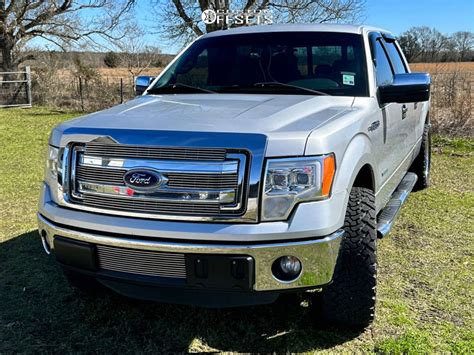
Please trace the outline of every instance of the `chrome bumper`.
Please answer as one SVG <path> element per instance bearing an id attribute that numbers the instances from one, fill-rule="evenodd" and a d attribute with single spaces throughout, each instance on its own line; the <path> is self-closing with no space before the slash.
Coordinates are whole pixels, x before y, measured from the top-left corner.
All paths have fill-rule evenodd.
<path id="1" fill-rule="evenodd" d="M 54 248 L 54 237 L 59 236 L 95 244 L 133 249 L 168 252 L 216 254 L 223 254 L 248 255 L 254 258 L 255 266 L 255 278 L 254 291 L 268 291 L 325 285 L 331 281 L 335 266 L 343 231 L 339 230 L 323 238 L 318 239 L 283 243 L 271 243 L 246 245 L 234 244 L 206 244 L 202 242 L 197 243 L 152 241 L 126 238 L 126 236 L 107 236 L 92 232 L 85 232 L 58 226 L 45 219 L 42 215 L 38 214 L 39 231 L 45 245 Z M 302 261 L 302 271 L 299 278 L 291 282 L 281 282 L 274 277 L 271 271 L 272 263 L 278 258 L 285 255 L 297 256 Z"/>

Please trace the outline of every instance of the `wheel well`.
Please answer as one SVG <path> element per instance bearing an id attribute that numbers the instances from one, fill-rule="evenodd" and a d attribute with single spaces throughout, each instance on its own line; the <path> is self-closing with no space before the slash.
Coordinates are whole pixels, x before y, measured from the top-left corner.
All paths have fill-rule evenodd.
<path id="1" fill-rule="evenodd" d="M 373 191 L 375 191 L 375 186 L 373 172 L 371 167 L 369 164 L 365 164 L 359 171 L 353 184 L 353 187 L 359 187 L 368 188 L 372 190 Z"/>

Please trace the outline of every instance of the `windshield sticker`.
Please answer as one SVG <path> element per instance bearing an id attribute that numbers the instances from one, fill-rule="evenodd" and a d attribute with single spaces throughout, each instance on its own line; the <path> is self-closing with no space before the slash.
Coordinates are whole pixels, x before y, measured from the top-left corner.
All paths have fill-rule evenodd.
<path id="1" fill-rule="evenodd" d="M 347 85 L 354 86 L 355 84 L 355 73 L 346 72 L 342 72 L 343 85 Z"/>

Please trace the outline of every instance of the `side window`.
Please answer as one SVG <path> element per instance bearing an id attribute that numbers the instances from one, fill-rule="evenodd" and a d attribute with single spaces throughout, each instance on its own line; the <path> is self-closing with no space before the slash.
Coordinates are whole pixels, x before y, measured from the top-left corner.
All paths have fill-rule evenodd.
<path id="1" fill-rule="evenodd" d="M 388 59 L 384 49 L 378 39 L 375 46 L 376 72 L 376 76 L 377 86 L 381 86 L 390 85 L 393 80 L 393 75 L 389 60 Z"/>
<path id="2" fill-rule="evenodd" d="M 385 43 L 385 47 L 386 47 L 392 63 L 394 67 L 394 70 L 396 74 L 405 73 L 407 72 L 401 56 L 395 44 L 395 42 L 391 41 L 392 42 L 387 42 Z"/>

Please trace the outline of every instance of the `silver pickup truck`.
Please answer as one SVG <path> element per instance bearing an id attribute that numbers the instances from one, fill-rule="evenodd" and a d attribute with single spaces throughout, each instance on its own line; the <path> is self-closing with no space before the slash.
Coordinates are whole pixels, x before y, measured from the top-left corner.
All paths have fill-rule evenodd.
<path id="1" fill-rule="evenodd" d="M 376 241 L 388 233 L 410 191 L 428 187 L 430 166 L 429 74 L 411 72 L 395 38 L 385 30 L 362 26 L 336 25 L 273 25 L 249 27 L 215 32 L 200 37 L 179 54 L 157 78 L 138 77 L 135 89 L 143 95 L 122 105 L 62 123 L 52 130 L 38 212 L 39 232 L 46 253 L 55 256 L 72 284 L 87 289 L 100 283 L 124 295 L 137 298 L 214 307 L 237 306 L 270 303 L 286 292 L 297 292 L 308 298 L 316 319 L 335 324 L 364 328 L 373 320 L 376 291 Z"/>

